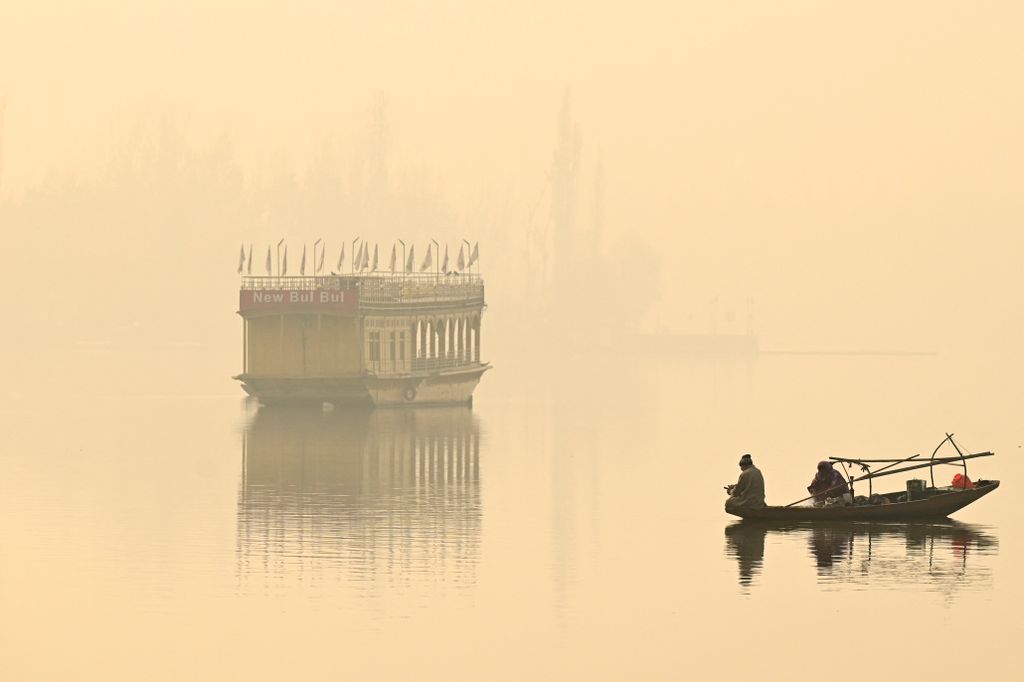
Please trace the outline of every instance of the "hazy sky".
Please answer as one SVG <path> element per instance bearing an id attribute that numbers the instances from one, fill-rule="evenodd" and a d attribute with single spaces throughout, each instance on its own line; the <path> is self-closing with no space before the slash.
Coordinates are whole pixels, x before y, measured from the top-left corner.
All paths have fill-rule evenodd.
<path id="1" fill-rule="evenodd" d="M 326 140 L 353 140 L 365 129 L 369 105 L 378 93 L 387 93 L 396 165 L 428 169 L 457 214 L 469 212 L 482 194 L 496 188 L 512 197 L 511 231 L 526 223 L 527 205 L 541 194 L 555 139 L 562 90 L 569 86 L 583 141 L 581 205 L 585 208 L 596 156 L 604 158 L 609 241 L 637 236 L 657 245 L 663 259 L 665 326 L 702 308 L 715 293 L 735 302 L 755 297 L 760 330 L 778 340 L 832 346 L 929 346 L 950 313 L 966 328 L 994 330 L 996 339 L 1021 339 L 1017 262 L 1021 249 L 1024 101 L 1018 82 L 1024 67 L 1024 7 L 1014 2 L 723 3 L 376 3 L 294 2 L 270 9 L 243 2 L 8 2 L 0 3 L 0 93 L 8 96 L 0 199 L 17 201 L 52 172 L 102 178 L 113 148 L 143 111 L 174 112 L 198 146 L 227 135 L 247 172 L 254 173 L 271 157 L 300 172 Z"/>

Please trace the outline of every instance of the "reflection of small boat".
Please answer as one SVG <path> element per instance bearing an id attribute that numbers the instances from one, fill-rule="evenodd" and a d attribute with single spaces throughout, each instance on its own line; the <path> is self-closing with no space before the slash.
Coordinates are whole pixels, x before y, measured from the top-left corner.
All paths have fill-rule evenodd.
<path id="1" fill-rule="evenodd" d="M 764 542 L 763 535 L 805 535 L 824 530 L 834 534 L 855 537 L 882 537 L 905 538 L 908 544 L 917 544 L 930 539 L 948 540 L 951 545 L 964 546 L 970 545 L 985 548 L 997 545 L 997 539 L 985 531 L 985 527 L 972 525 L 949 519 L 942 519 L 930 522 L 893 523 L 885 522 L 853 522 L 841 521 L 817 523 L 744 520 L 732 522 L 725 527 L 725 533 L 731 545 L 749 544 L 751 540 L 763 547 Z"/>
<path id="2" fill-rule="evenodd" d="M 998 539 L 982 528 L 947 519 L 934 522 L 895 523 L 824 521 L 820 522 L 740 520 L 725 526 L 726 554 L 737 559 L 741 586 L 750 586 L 763 568 L 766 541 L 770 535 L 774 541 L 788 537 L 805 539 L 811 560 L 820 572 L 834 579 L 854 583 L 867 581 L 876 588 L 925 581 L 936 585 L 948 583 L 951 576 L 964 576 L 971 567 L 971 581 L 985 580 L 986 566 L 968 567 L 968 554 L 992 554 L 998 550 Z"/>
<path id="3" fill-rule="evenodd" d="M 963 467 L 964 479 L 968 481 L 966 460 L 979 457 L 993 456 L 991 452 L 965 454 L 953 440 L 951 433 L 947 435 L 926 463 L 913 462 L 919 456 L 899 459 L 854 459 L 834 457 L 829 459 L 845 465 L 857 465 L 866 473 L 859 477 L 849 477 L 849 486 L 858 481 L 869 481 L 875 478 L 927 467 L 931 470 L 931 487 L 926 487 L 924 481 L 908 481 L 907 491 L 882 494 L 870 494 L 866 497 L 857 498 L 857 503 L 851 505 L 817 506 L 796 506 L 809 498 L 784 506 L 769 506 L 758 508 L 734 508 L 728 512 L 745 519 L 779 521 L 903 521 L 944 518 L 993 491 L 1000 486 L 999 480 L 979 480 L 970 487 L 935 487 L 933 466 L 955 464 Z M 936 453 L 948 441 L 956 448 L 957 456 L 936 457 Z M 888 463 L 873 473 L 870 469 L 871 464 Z M 891 468 L 905 462 L 912 465 L 893 469 Z"/>

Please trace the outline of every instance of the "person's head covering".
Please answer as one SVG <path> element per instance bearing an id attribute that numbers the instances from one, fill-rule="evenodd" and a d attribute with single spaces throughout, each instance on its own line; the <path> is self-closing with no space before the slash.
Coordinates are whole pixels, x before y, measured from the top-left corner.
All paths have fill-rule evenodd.
<path id="1" fill-rule="evenodd" d="M 743 454 L 739 461 L 739 466 L 742 467 L 753 466 L 752 458 L 750 454 Z"/>
<path id="2" fill-rule="evenodd" d="M 821 473 L 826 473 L 833 468 L 832 462 L 828 461 L 820 461 L 817 465 L 817 470 Z"/>

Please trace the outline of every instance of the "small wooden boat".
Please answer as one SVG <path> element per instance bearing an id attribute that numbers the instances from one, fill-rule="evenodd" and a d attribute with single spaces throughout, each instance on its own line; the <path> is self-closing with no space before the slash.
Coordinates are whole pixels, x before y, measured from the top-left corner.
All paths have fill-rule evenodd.
<path id="1" fill-rule="evenodd" d="M 997 480 L 978 480 L 973 489 L 945 488 L 926 488 L 921 494 L 921 499 L 898 501 L 901 496 L 905 497 L 907 493 L 892 493 L 874 496 L 886 500 L 879 503 L 825 506 L 770 506 L 754 509 L 738 509 L 731 513 L 744 519 L 800 522 L 807 521 L 902 521 L 945 518 L 998 488 L 1001 483 Z"/>
<path id="2" fill-rule="evenodd" d="M 963 478 L 968 481 L 966 460 L 979 457 L 994 456 L 993 452 L 965 453 L 953 439 L 952 433 L 946 436 L 926 463 L 913 462 L 920 455 L 899 459 L 856 459 L 833 457 L 828 458 L 845 466 L 859 466 L 865 474 L 858 477 L 848 476 L 850 491 L 856 482 L 867 481 L 869 486 L 869 496 L 855 498 L 855 503 L 849 505 L 797 506 L 811 497 L 783 506 L 767 506 L 759 508 L 735 508 L 726 511 L 743 519 L 792 522 L 823 521 L 907 521 L 945 518 L 998 488 L 1001 482 L 997 480 L 978 480 L 969 487 L 936 487 L 934 483 L 934 467 L 940 465 L 955 465 L 963 467 Z M 924 468 L 930 468 L 931 486 L 915 489 L 903 491 L 873 495 L 870 484 L 873 478 Z M 958 451 L 956 456 L 936 457 L 937 452 L 948 441 Z M 870 465 L 883 462 L 888 464 L 873 473 Z M 891 468 L 904 463 L 912 465 L 894 469 Z"/>

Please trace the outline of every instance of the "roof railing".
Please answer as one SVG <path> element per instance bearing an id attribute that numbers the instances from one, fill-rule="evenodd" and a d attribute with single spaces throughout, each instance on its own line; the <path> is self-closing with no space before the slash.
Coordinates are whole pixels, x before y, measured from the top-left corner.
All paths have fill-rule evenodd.
<path id="1" fill-rule="evenodd" d="M 241 290 L 285 290 L 289 291 L 334 290 L 359 290 L 360 305 L 394 305 L 424 303 L 484 303 L 484 282 L 482 276 L 475 274 L 442 275 L 441 274 L 404 274 L 305 276 L 244 276 L 241 280 Z"/>

